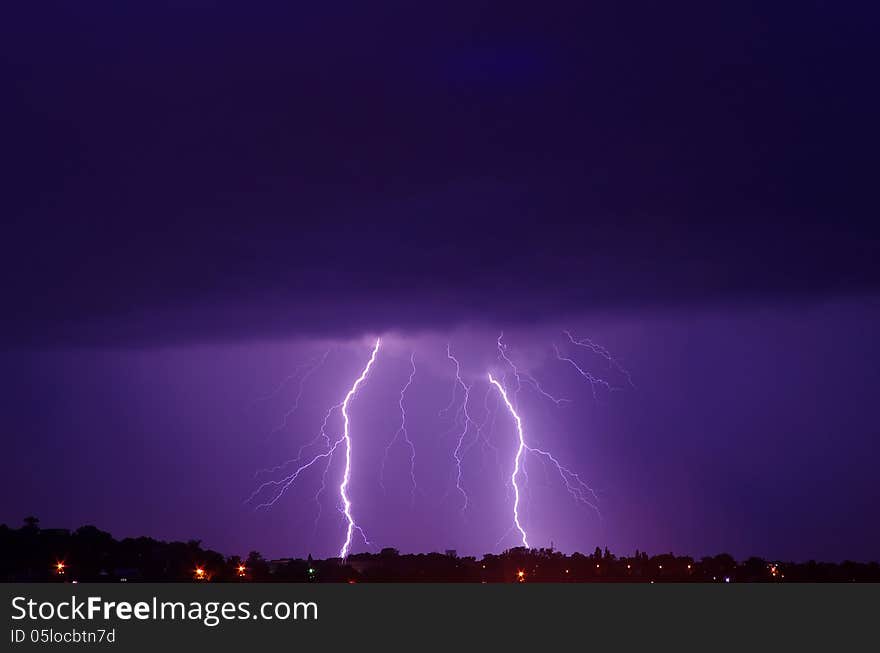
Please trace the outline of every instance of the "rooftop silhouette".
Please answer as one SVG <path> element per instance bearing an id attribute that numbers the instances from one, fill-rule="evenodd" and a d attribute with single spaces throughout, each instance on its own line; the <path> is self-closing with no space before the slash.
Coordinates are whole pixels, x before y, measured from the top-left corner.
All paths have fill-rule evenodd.
<path id="1" fill-rule="evenodd" d="M 8 582 L 484 582 L 488 583 L 523 582 L 880 582 L 880 565 L 876 562 L 789 562 L 753 557 L 740 561 L 726 553 L 698 558 L 667 553 L 653 555 L 637 550 L 630 556 L 619 556 L 598 547 L 590 554 L 565 554 L 551 548 L 528 549 L 519 546 L 497 554 L 485 554 L 482 558 L 458 556 L 454 550 L 423 554 L 402 554 L 394 548 L 386 548 L 377 553 L 356 553 L 345 558 L 266 560 L 258 551 L 251 551 L 246 557 L 228 556 L 202 547 L 200 541 L 166 542 L 147 537 L 114 539 L 111 534 L 88 524 L 77 529 L 42 529 L 37 518 L 28 517 L 18 530 L 0 524 L 0 580 Z"/>

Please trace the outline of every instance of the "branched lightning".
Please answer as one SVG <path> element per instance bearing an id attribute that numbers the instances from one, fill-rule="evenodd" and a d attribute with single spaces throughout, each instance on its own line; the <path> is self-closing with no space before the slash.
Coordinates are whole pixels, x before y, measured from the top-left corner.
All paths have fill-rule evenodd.
<path id="1" fill-rule="evenodd" d="M 333 413 L 341 408 L 342 403 L 340 402 L 329 408 L 326 412 L 319 431 L 313 439 L 301 445 L 297 453 L 297 456 L 271 468 L 262 469 L 256 472 L 255 477 L 271 474 L 279 471 L 302 461 L 305 450 L 315 445 L 321 440 L 325 442 L 325 447 L 330 448 L 331 446 L 330 436 L 326 432 L 329 419 Z"/>
<path id="2" fill-rule="evenodd" d="M 593 489 L 581 480 L 580 476 L 563 465 L 549 452 L 535 447 L 526 446 L 526 449 L 531 453 L 539 455 L 550 461 L 558 472 L 566 489 L 572 496 L 575 500 L 588 506 L 594 510 L 599 514 L 598 501 L 598 497 Z"/>
<path id="3" fill-rule="evenodd" d="M 490 383 L 496 387 L 515 422 L 518 439 L 518 444 L 511 476 L 511 484 L 514 490 L 514 500 L 513 515 L 515 528 L 520 532 L 523 546 L 529 547 L 526 533 L 520 519 L 519 509 L 521 500 L 521 489 L 517 480 L 520 475 L 527 481 L 528 479 L 525 468 L 525 453 L 530 453 L 541 457 L 545 463 L 550 462 L 556 469 L 566 489 L 575 500 L 590 507 L 598 513 L 596 493 L 574 472 L 560 463 L 558 459 L 548 451 L 529 445 L 526 440 L 523 428 L 522 420 L 502 384 L 489 373 L 488 378 Z"/>
<path id="4" fill-rule="evenodd" d="M 545 390 L 533 375 L 520 369 L 508 355 L 509 346 L 503 342 L 503 332 L 497 337 L 497 347 L 500 359 L 504 361 L 510 367 L 517 382 L 516 388 L 513 396 L 517 396 L 524 382 L 534 389 L 537 393 L 553 402 L 558 406 L 569 402 L 571 400 L 556 397 Z M 506 379 L 506 373 L 502 380 Z"/>
<path id="5" fill-rule="evenodd" d="M 541 460 L 546 474 L 549 467 L 555 469 L 564 487 L 574 500 L 599 512 L 596 493 L 578 474 L 567 467 L 549 450 L 532 445 L 529 441 L 540 443 L 533 437 L 528 439 L 519 409 L 518 395 L 525 387 L 560 407 L 570 401 L 547 391 L 533 374 L 517 363 L 501 333 L 496 340 L 497 358 L 503 366 L 499 376 L 487 373 L 488 381 L 482 409 L 471 406 L 475 384 L 464 381 L 461 364 L 449 343 L 446 348 L 446 357 L 454 367 L 452 395 L 448 405 L 439 414 L 451 418 L 450 434 L 455 433 L 455 443 L 451 455 L 455 468 L 455 492 L 461 495 L 461 513 L 465 513 L 471 503 L 463 479 L 463 461 L 469 451 L 477 445 L 493 450 L 502 475 L 509 478 L 508 492 L 513 489 L 513 523 L 506 537 L 516 529 L 523 546 L 530 547 L 526 527 L 531 500 L 527 464 L 531 464 L 530 454 Z M 351 403 L 368 377 L 376 362 L 381 341 L 377 338 L 365 365 L 340 402 L 329 407 L 314 438 L 300 446 L 296 457 L 264 472 L 272 473 L 284 470 L 284 478 L 263 482 L 245 502 L 264 499 L 256 508 L 267 508 L 275 504 L 302 474 L 313 467 L 322 468 L 320 487 L 314 497 L 318 507 L 315 529 L 321 516 L 321 497 L 327 486 L 329 469 L 338 450 L 343 450 L 345 462 L 339 487 L 339 507 L 345 518 L 345 538 L 339 550 L 339 558 L 346 559 L 350 553 L 355 530 L 369 544 L 363 531 L 354 518 L 350 489 L 353 465 L 353 445 L 350 410 Z M 412 425 L 406 410 L 411 401 L 408 394 L 416 376 L 416 353 L 412 352 L 410 358 L 410 372 L 398 395 L 399 420 L 397 429 L 385 447 L 378 481 L 384 493 L 386 465 L 391 449 L 400 442 L 408 448 L 410 461 L 410 498 L 414 505 L 417 488 L 415 469 L 416 450 L 409 431 Z M 499 449 L 487 433 L 492 432 L 502 402 L 515 423 L 517 443 L 512 470 L 499 463 Z M 293 405 L 285 414 L 277 431 L 285 427 L 289 418 L 298 408 L 307 380 L 327 359 L 329 351 L 300 367 L 263 400 L 276 396 L 289 383 L 298 378 L 299 386 Z M 634 388 L 630 374 L 605 348 L 586 338 L 577 339 L 568 331 L 563 331 L 570 347 L 583 349 L 602 358 Z M 569 365 L 590 384 L 594 397 L 598 390 L 609 391 L 617 389 L 607 381 L 590 373 L 576 359 L 574 353 L 568 354 L 553 344 L 556 359 Z M 337 437 L 328 425 L 338 410 L 342 420 L 342 432 Z M 451 482 L 447 493 L 454 493 Z M 490 396 L 494 398 L 494 406 L 490 406 Z M 472 408 L 479 419 L 472 418 Z"/>
<path id="6" fill-rule="evenodd" d="M 385 469 L 389 453 L 392 446 L 402 437 L 403 441 L 409 449 L 410 457 L 411 497 L 411 503 L 415 504 L 415 495 L 417 487 L 415 475 L 415 458 L 416 454 L 414 445 L 409 436 L 406 420 L 406 410 L 404 404 L 405 395 L 407 391 L 411 386 L 416 373 L 415 354 L 413 351 L 410 358 L 411 366 L 411 371 L 407 381 L 400 391 L 399 398 L 399 405 L 401 421 L 398 429 L 391 440 L 386 446 L 382 461 L 380 475 L 380 485 L 385 492 L 384 479 Z"/>
<path id="7" fill-rule="evenodd" d="M 517 478 L 520 472 L 521 461 L 526 447 L 521 418 L 514 408 L 503 386 L 489 372 L 488 376 L 489 382 L 497 388 L 506 406 L 514 419 L 518 436 L 518 445 L 514 462 L 514 467 L 511 477 L 511 482 L 513 486 L 515 495 L 513 511 L 514 524 L 520 534 L 523 546 L 529 548 L 526 533 L 519 519 L 519 513 L 520 493 Z"/>
<path id="8" fill-rule="evenodd" d="M 329 465 L 330 460 L 338 447 L 343 442 L 343 438 L 338 438 L 328 450 L 316 455 L 307 462 L 298 466 L 295 471 L 281 479 L 267 481 L 258 486 L 245 501 L 245 503 L 251 502 L 265 490 L 272 487 L 274 491 L 271 498 L 257 505 L 257 509 L 270 507 L 278 501 L 303 472 L 315 465 L 319 460 L 327 460 Z M 285 467 L 286 463 L 278 467 Z"/>
<path id="9" fill-rule="evenodd" d="M 469 446 L 465 450 L 465 454 L 477 444 L 481 444 L 483 449 L 488 448 L 494 452 L 497 461 L 498 449 L 491 441 L 485 429 L 488 425 L 490 434 L 494 427 L 495 419 L 497 415 L 497 398 L 495 408 L 489 408 L 489 396 L 497 396 L 492 391 L 492 386 L 489 384 L 483 401 L 484 418 L 476 427 L 476 433 L 475 437 Z"/>
<path id="10" fill-rule="evenodd" d="M 303 370 L 307 370 L 324 361 L 320 360 L 329 354 L 329 350 L 319 357 L 316 357 L 298 365 L 294 368 L 292 372 L 279 382 L 273 390 L 267 394 L 256 398 L 249 404 L 253 406 L 261 402 L 270 401 L 279 395 L 289 382 L 295 380 Z"/>
<path id="11" fill-rule="evenodd" d="M 617 359 L 613 357 L 607 349 L 588 338 L 576 339 L 569 330 L 565 330 L 564 333 L 572 345 L 585 349 L 605 359 L 609 366 L 625 377 L 628 385 L 633 388 L 635 387 L 629 371 L 623 367 Z M 614 386 L 604 379 L 595 376 L 583 368 L 572 358 L 563 354 L 554 343 L 553 348 L 558 360 L 568 363 L 582 377 L 589 382 L 594 399 L 597 395 L 596 391 L 597 387 L 602 388 L 609 392 L 619 390 L 619 387 Z"/>
<path id="12" fill-rule="evenodd" d="M 578 365 L 578 363 L 571 358 L 563 355 L 554 343 L 553 348 L 558 360 L 569 363 L 583 378 L 587 380 L 590 385 L 593 396 L 595 399 L 597 396 L 596 390 L 597 386 L 604 388 L 608 391 L 615 389 L 605 380 L 595 376 Z"/>
<path id="13" fill-rule="evenodd" d="M 342 481 L 339 487 L 342 510 L 347 522 L 345 539 L 340 550 L 340 558 L 346 558 L 350 549 L 353 532 L 357 530 L 367 543 L 364 532 L 356 523 L 352 514 L 352 503 L 348 493 L 351 476 L 352 446 L 350 427 L 349 405 L 359 388 L 366 379 L 376 359 L 381 340 L 377 338 L 368 362 L 341 402 L 333 406 L 327 411 L 319 433 L 312 441 L 301 447 L 298 458 L 282 464 L 270 471 L 274 471 L 299 462 L 305 448 L 316 443 L 320 438 L 325 440 L 326 450 L 317 454 L 307 461 L 301 464 L 291 473 L 281 479 L 267 481 L 260 485 L 248 498 L 245 503 L 251 502 L 265 490 L 272 488 L 271 498 L 257 505 L 256 508 L 268 508 L 277 502 L 302 473 L 314 466 L 320 461 L 326 461 L 322 477 L 322 486 L 316 495 L 316 501 L 325 487 L 326 474 L 333 456 L 341 444 L 345 447 L 345 464 Z M 330 417 L 336 409 L 340 409 L 343 419 L 343 434 L 333 442 L 325 431 Z"/>
<path id="14" fill-rule="evenodd" d="M 330 352 L 329 348 L 320 356 L 296 367 L 294 371 L 279 383 L 277 387 L 271 393 L 257 399 L 254 403 L 270 400 L 279 394 L 284 387 L 291 381 L 296 378 L 300 371 L 305 370 L 299 380 L 297 393 L 291 406 L 285 411 L 280 422 L 267 434 L 267 440 L 286 428 L 289 420 L 298 409 L 304 390 L 306 381 L 324 364 Z M 271 470 L 261 470 L 258 474 L 276 470 L 277 468 Z M 289 464 L 293 461 L 288 461 L 285 465 Z M 299 456 L 303 452 L 301 448 Z"/>
<path id="15" fill-rule="evenodd" d="M 350 432 L 350 420 L 348 409 L 350 401 L 366 378 L 376 358 L 380 345 L 380 339 L 377 338 L 369 360 L 362 372 L 346 395 L 341 408 L 344 422 L 343 429 L 343 439 L 345 443 L 345 463 L 343 480 L 339 488 L 340 494 L 343 504 L 343 511 L 348 523 L 345 540 L 340 550 L 339 557 L 343 560 L 347 558 L 350 549 L 353 530 L 358 530 L 366 542 L 363 531 L 354 521 L 351 511 L 352 504 L 347 492 L 351 474 L 351 456 L 352 450 Z"/>
<path id="16" fill-rule="evenodd" d="M 461 376 L 461 368 L 458 360 L 451 351 L 451 346 L 447 344 L 447 358 L 455 364 L 455 381 L 452 402 L 446 410 L 450 409 L 455 402 L 458 387 L 463 388 L 464 394 L 461 405 L 456 414 L 456 422 L 461 424 L 461 431 L 458 435 L 452 456 L 456 466 L 456 488 L 463 498 L 462 512 L 466 512 L 469 502 L 469 498 L 462 484 L 462 447 L 472 422 L 468 409 L 471 387 L 464 382 Z"/>
<path id="17" fill-rule="evenodd" d="M 609 366 L 615 369 L 626 378 L 627 382 L 630 387 L 635 388 L 630 372 L 622 366 L 618 360 L 603 346 L 596 343 L 592 340 L 587 338 L 576 339 L 569 330 L 562 331 L 573 345 L 587 349 L 603 358 L 608 362 Z"/>

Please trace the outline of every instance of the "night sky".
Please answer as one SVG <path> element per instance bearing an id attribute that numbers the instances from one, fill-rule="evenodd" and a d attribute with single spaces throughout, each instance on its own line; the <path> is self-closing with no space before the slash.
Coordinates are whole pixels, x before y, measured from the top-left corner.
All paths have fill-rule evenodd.
<path id="1" fill-rule="evenodd" d="M 445 345 L 456 351 L 479 418 L 495 405 L 484 375 L 501 371 L 495 340 L 503 330 L 511 355 L 551 392 L 572 400 L 559 408 L 526 387 L 518 403 L 529 437 L 553 450 L 598 491 L 601 515 L 575 503 L 540 461 L 530 461 L 526 516 L 532 544 L 576 551 L 719 553 L 802 559 L 877 559 L 880 548 L 877 393 L 880 388 L 880 229 L 876 175 L 880 168 L 877 9 L 848 2 L 660 2 L 609 3 L 322 3 L 312 6 L 198 2 L 18 3 L 0 21 L 3 210 L 0 243 L 0 385 L 3 455 L 0 459 L 0 521 L 14 525 L 33 513 L 48 527 L 93 523 L 120 536 L 196 539 L 227 554 L 335 555 L 343 529 L 334 501 L 340 466 L 331 466 L 316 527 L 318 473 L 304 478 L 268 511 L 245 504 L 260 470 L 295 456 L 362 369 L 376 335 L 384 340 L 375 369 L 352 404 L 354 513 L 375 546 L 480 553 L 512 547 L 509 476 L 515 436 L 509 416 L 499 411 L 489 445 L 475 444 L 462 468 L 472 505 L 462 514 L 451 463 L 455 437 L 447 414 L 454 378 Z M 408 402 L 419 492 L 411 505 L 405 449 L 391 448 L 384 493 L 379 483 L 382 455 L 399 422 L 398 398 L 414 351 L 418 367 Z M 632 375 L 632 386 L 603 358 L 565 349 L 619 390 L 596 392 L 551 349 L 567 347 L 564 328 L 605 345 Z M 283 430 L 272 432 L 296 398 L 296 379 L 262 402 L 297 366 L 329 351 Z"/>

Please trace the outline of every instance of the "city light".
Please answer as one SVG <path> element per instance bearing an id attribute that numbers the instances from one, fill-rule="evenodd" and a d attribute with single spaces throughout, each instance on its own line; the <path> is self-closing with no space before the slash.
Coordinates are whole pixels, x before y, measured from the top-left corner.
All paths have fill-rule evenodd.
<path id="1" fill-rule="evenodd" d="M 205 578 L 205 571 L 202 567 L 197 567 L 194 571 L 195 577 L 200 580 Z"/>
<path id="2" fill-rule="evenodd" d="M 517 578 L 518 582 L 525 582 L 525 572 L 522 570 L 518 570 L 517 574 Z"/>
<path id="3" fill-rule="evenodd" d="M 55 564 L 56 569 L 56 573 L 60 575 L 64 574 L 65 566 L 66 565 L 62 562 L 60 561 Z"/>

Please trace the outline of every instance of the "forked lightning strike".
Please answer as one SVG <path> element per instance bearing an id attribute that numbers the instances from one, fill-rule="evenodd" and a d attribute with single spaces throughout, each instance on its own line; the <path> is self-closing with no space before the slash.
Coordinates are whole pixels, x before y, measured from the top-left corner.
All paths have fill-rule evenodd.
<path id="1" fill-rule="evenodd" d="M 524 547 L 529 548 L 526 532 L 520 522 L 519 515 L 520 492 L 517 480 L 525 447 L 525 442 L 521 418 L 514 408 L 503 386 L 489 373 L 488 376 L 489 382 L 497 388 L 508 410 L 514 419 L 518 436 L 518 444 L 514 462 L 514 467 L 511 477 L 511 482 L 513 486 L 515 495 L 513 513 L 514 523 L 521 536 L 522 543 Z"/>
<path id="2" fill-rule="evenodd" d="M 623 367 L 617 359 L 613 357 L 607 349 L 588 338 L 576 339 L 569 330 L 564 330 L 564 334 L 572 345 L 585 349 L 605 359 L 609 366 L 626 378 L 627 383 L 631 388 L 635 388 L 629 371 Z M 590 384 L 594 398 L 596 398 L 596 388 L 600 387 L 610 392 L 621 389 L 612 385 L 604 379 L 595 376 L 586 370 L 571 357 L 563 355 L 559 348 L 554 343 L 553 348 L 557 359 L 570 365 L 582 377 Z"/>
<path id="3" fill-rule="evenodd" d="M 506 367 L 500 379 L 489 372 L 487 376 L 489 384 L 483 403 L 485 416 L 479 424 L 472 419 L 469 406 L 473 384 L 467 384 L 462 377 L 461 364 L 452 351 L 451 343 L 447 345 L 446 357 L 455 366 L 451 401 L 440 413 L 441 418 L 455 408 L 453 427 L 456 434 L 456 444 L 451 454 L 455 467 L 455 488 L 462 498 L 462 514 L 469 507 L 469 498 L 463 483 L 463 457 L 477 442 L 499 453 L 484 432 L 487 425 L 494 425 L 497 413 L 489 407 L 489 396 L 494 388 L 515 423 L 517 443 L 510 479 L 514 494 L 513 509 L 513 527 L 518 531 L 523 547 L 530 547 L 522 513 L 523 493 L 529 490 L 526 468 L 527 454 L 532 454 L 553 467 L 572 498 L 598 512 L 598 500 L 595 492 L 575 472 L 564 466 L 550 451 L 529 445 L 517 404 L 518 393 L 526 386 L 558 406 L 568 403 L 568 399 L 557 397 L 546 391 L 533 374 L 519 367 L 511 357 L 502 333 L 496 340 L 497 357 Z M 317 525 L 321 508 L 320 496 L 326 488 L 327 474 L 334 455 L 340 447 L 344 448 L 345 464 L 339 488 L 341 509 L 346 521 L 345 538 L 339 551 L 339 558 L 346 559 L 351 549 L 353 535 L 356 530 L 369 543 L 353 515 L 353 503 L 349 495 L 353 462 L 353 444 L 351 428 L 350 405 L 375 364 L 381 341 L 377 338 L 366 364 L 341 401 L 328 409 L 318 433 L 312 440 L 302 445 L 296 458 L 267 471 L 272 472 L 297 464 L 294 471 L 281 479 L 264 482 L 247 498 L 249 503 L 271 487 L 270 497 L 256 507 L 268 507 L 276 503 L 301 474 L 322 461 L 323 467 L 321 486 L 315 496 L 318 507 Z M 398 404 L 400 419 L 398 428 L 385 448 L 380 471 L 380 484 L 385 491 L 385 467 L 390 450 L 397 442 L 403 442 L 409 449 L 410 465 L 411 499 L 414 503 L 417 488 L 415 473 L 415 447 L 409 435 L 406 398 L 416 374 L 415 351 L 410 355 L 410 374 L 399 391 Z M 584 349 L 602 358 L 633 386 L 631 376 L 605 348 L 588 339 L 577 339 L 568 331 L 563 331 L 572 346 Z M 591 374 L 572 357 L 564 354 L 554 343 L 553 349 L 558 360 L 568 364 L 583 378 L 588 381 L 595 396 L 598 387 L 608 391 L 616 389 L 608 382 Z M 341 412 L 343 423 L 342 435 L 334 439 L 328 435 L 328 422 L 337 409 Z M 326 352 L 317 363 L 306 366 L 293 409 L 285 415 L 285 419 L 296 409 L 308 376 L 323 363 L 327 356 Z M 320 443 L 324 446 L 322 451 L 303 462 L 305 450 Z M 468 442 L 469 433 L 474 433 L 474 441 Z M 507 380 L 512 379 L 509 391 Z"/>
<path id="4" fill-rule="evenodd" d="M 523 381 L 529 384 L 537 393 L 553 402 L 558 406 L 569 403 L 569 399 L 556 397 L 545 390 L 533 375 L 520 369 L 508 355 L 509 346 L 503 342 L 503 331 L 497 338 L 497 347 L 499 354 L 499 358 L 504 361 L 510 367 L 517 382 L 516 388 L 513 396 L 517 396 L 522 386 Z M 506 379 L 507 374 L 506 372 L 502 380 Z"/>
<path id="5" fill-rule="evenodd" d="M 518 444 L 511 476 L 511 484 L 514 490 L 514 505 L 513 512 L 514 524 L 521 536 L 523 546 L 529 546 L 519 512 L 521 489 L 517 479 L 522 476 L 527 480 L 524 453 L 531 453 L 541 457 L 545 464 L 549 462 L 557 471 L 566 489 L 575 500 L 590 507 L 599 514 L 598 499 L 594 490 L 583 481 L 578 474 L 561 464 L 557 458 L 548 451 L 529 445 L 526 440 L 521 419 L 503 384 L 489 373 L 489 381 L 499 392 L 507 408 L 515 422 L 518 439 Z M 499 357 L 511 368 L 516 384 L 513 393 L 514 397 L 520 391 L 525 380 L 541 395 L 559 405 L 567 401 L 553 396 L 544 390 L 533 376 L 520 370 L 508 355 L 508 346 L 502 342 L 503 334 L 497 338 Z M 612 390 L 607 382 L 588 373 L 569 357 L 563 357 L 558 348 L 554 345 L 557 358 L 573 365 L 581 375 L 589 381 L 594 395 L 596 384 Z M 575 341 L 569 332 L 565 332 L 574 344 L 589 347 L 596 353 L 602 356 L 621 371 L 625 372 L 608 352 L 591 341 Z"/>
<path id="6" fill-rule="evenodd" d="M 331 407 L 326 414 L 319 435 L 309 444 L 313 444 L 319 439 L 325 439 L 327 450 L 314 456 L 307 462 L 298 466 L 294 472 L 279 480 L 268 481 L 260 485 L 245 502 L 253 500 L 268 488 L 275 488 L 275 492 L 271 499 L 259 504 L 256 508 L 266 508 L 277 502 L 302 473 L 323 459 L 327 461 L 322 478 L 326 478 L 326 473 L 333 456 L 340 445 L 344 445 L 345 453 L 345 463 L 342 481 L 339 487 L 339 493 L 342 505 L 342 510 L 347 522 L 345 539 L 340 550 L 339 557 L 344 559 L 348 556 L 354 530 L 358 531 L 367 543 L 363 530 L 357 525 L 352 514 L 352 502 L 348 495 L 352 464 L 352 442 L 350 430 L 350 416 L 348 410 L 351 401 L 367 377 L 376 359 L 381 340 L 377 338 L 368 362 L 345 396 L 342 402 Z M 332 443 L 326 432 L 327 423 L 331 415 L 337 408 L 341 409 L 343 420 L 343 434 Z M 316 500 L 325 486 L 322 481 L 322 487 L 316 496 Z M 291 463 L 290 461 L 278 467 L 280 468 Z M 304 448 L 310 445 L 304 445 L 300 450 L 300 455 Z"/>
<path id="7" fill-rule="evenodd" d="M 605 380 L 595 376 L 585 370 L 575 361 L 570 357 L 563 355 L 557 346 L 553 344 L 554 351 L 558 360 L 569 363 L 590 385 L 593 397 L 597 398 L 596 389 L 597 386 L 602 387 L 609 391 L 613 390 L 612 386 Z"/>
<path id="8" fill-rule="evenodd" d="M 390 442 L 386 446 L 382 461 L 380 475 L 380 485 L 385 492 L 384 478 L 387 459 L 390 451 L 393 445 L 400 440 L 401 435 L 404 442 L 409 449 L 410 459 L 411 497 L 411 503 L 415 504 L 415 495 L 417 487 L 415 473 L 415 459 L 416 455 L 414 443 L 410 439 L 406 421 L 406 410 L 404 405 L 405 395 L 412 384 L 416 373 L 415 354 L 413 351 L 410 358 L 411 371 L 405 384 L 402 388 L 399 395 L 400 425 Z"/>
<path id="9" fill-rule="evenodd" d="M 447 344 L 447 358 L 455 364 L 455 382 L 452 400 L 446 411 L 454 405 L 457 394 L 457 388 L 461 387 L 464 393 L 461 405 L 456 413 L 456 423 L 462 423 L 462 429 L 457 438 L 456 445 L 453 451 L 453 457 L 456 467 L 456 488 L 463 498 L 461 512 L 463 513 L 467 510 L 469 503 L 469 497 L 462 484 L 462 446 L 472 423 L 468 410 L 468 405 L 471 387 L 464 382 L 461 376 L 461 367 L 457 358 L 452 354 L 451 346 Z"/>
<path id="10" fill-rule="evenodd" d="M 345 464 L 343 480 L 340 486 L 340 496 L 343 502 L 343 511 L 348 522 L 346 538 L 340 550 L 339 557 L 345 560 L 350 549 L 353 530 L 357 529 L 366 540 L 363 530 L 358 527 L 353 518 L 351 511 L 352 504 L 347 492 L 351 474 L 351 458 L 352 450 L 350 432 L 350 420 L 348 409 L 350 401 L 366 378 L 375 360 L 380 346 L 380 339 L 377 338 L 369 360 L 358 379 L 354 383 L 342 403 L 342 412 L 344 421 L 343 438 L 345 445 Z"/>
<path id="11" fill-rule="evenodd" d="M 306 369 L 299 380 L 297 393 L 291 406 L 282 416 L 282 418 L 278 425 L 274 427 L 267 437 L 271 437 L 285 429 L 290 419 L 298 409 L 305 387 L 306 382 L 325 362 L 330 352 L 329 348 L 316 362 L 311 362 L 298 366 L 294 373 L 289 376 L 279 384 L 275 390 L 267 396 L 259 398 L 258 401 L 266 401 L 278 395 L 286 384 L 290 381 L 295 378 L 300 369 Z"/>
<path id="12" fill-rule="evenodd" d="M 588 338 L 576 339 L 569 330 L 565 330 L 564 333 L 572 344 L 586 349 L 602 357 L 608 362 L 609 366 L 615 369 L 626 378 L 627 382 L 630 387 L 635 388 L 630 372 L 620 364 L 618 360 L 612 356 L 608 349 Z"/>

